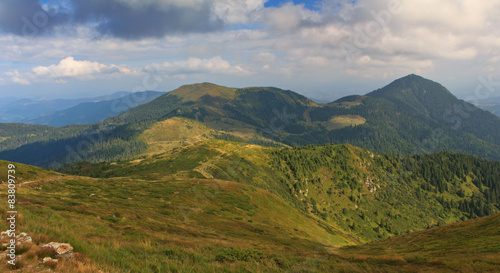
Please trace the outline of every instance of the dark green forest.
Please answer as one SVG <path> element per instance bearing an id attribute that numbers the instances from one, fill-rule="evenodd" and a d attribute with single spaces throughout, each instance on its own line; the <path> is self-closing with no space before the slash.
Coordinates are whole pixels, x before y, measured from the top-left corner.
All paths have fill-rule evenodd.
<path id="1" fill-rule="evenodd" d="M 343 224 L 366 238 L 378 238 L 406 233 L 415 228 L 427 228 L 444 224 L 458 220 L 464 220 L 493 214 L 500 210 L 500 162 L 493 162 L 469 155 L 446 152 L 401 157 L 396 155 L 374 155 L 367 151 L 359 150 L 349 145 L 328 145 L 321 146 L 311 145 L 303 148 L 288 148 L 276 149 L 271 152 L 273 168 L 286 178 L 281 180 L 291 196 L 297 196 L 301 200 L 300 207 L 328 220 Z M 328 205 L 329 201 L 336 203 Z"/>

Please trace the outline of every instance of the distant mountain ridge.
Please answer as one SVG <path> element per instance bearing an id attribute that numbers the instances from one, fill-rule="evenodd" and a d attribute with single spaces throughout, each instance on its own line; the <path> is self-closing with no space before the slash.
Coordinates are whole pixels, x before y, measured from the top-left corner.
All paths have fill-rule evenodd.
<path id="1" fill-rule="evenodd" d="M 126 95 L 122 97 L 116 98 L 109 100 L 86 102 L 81 103 L 77 105 L 63 110 L 46 113 L 35 117 L 24 119 L 21 123 L 55 126 L 59 127 L 62 126 L 74 124 L 91 124 L 96 123 L 110 117 L 117 115 L 126 110 L 151 101 L 156 98 L 164 94 L 163 92 L 145 91 Z"/>
<path id="2" fill-rule="evenodd" d="M 39 100 L 23 99 L 10 100 L 10 102 L 2 106 L 0 110 L 0 121 L 12 123 L 15 122 L 23 122 L 25 119 L 37 116 L 41 114 L 66 109 L 85 102 L 96 102 L 116 99 L 131 94 L 131 92 L 120 91 L 109 95 L 88 98 L 72 99 Z"/>
<path id="3" fill-rule="evenodd" d="M 475 106 L 487 111 L 488 111 L 499 117 L 500 117 L 500 103 L 474 103 Z"/>

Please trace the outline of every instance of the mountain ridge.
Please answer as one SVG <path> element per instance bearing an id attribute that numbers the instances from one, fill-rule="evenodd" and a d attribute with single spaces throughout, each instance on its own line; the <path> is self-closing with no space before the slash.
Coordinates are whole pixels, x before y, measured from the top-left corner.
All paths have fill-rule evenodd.
<path id="1" fill-rule="evenodd" d="M 85 102 L 99 101 L 116 99 L 131 93 L 132 92 L 120 91 L 112 94 L 89 98 L 71 99 L 38 100 L 27 99 L 25 98 L 17 99 L 3 106 L 0 112 L 2 121 L 12 123 L 17 122 L 21 122 L 27 118 L 33 117 L 44 113 L 61 110 L 78 105 L 79 104 Z"/>
<path id="2" fill-rule="evenodd" d="M 219 132 L 219 137 L 223 136 L 228 139 L 266 143 L 279 143 L 290 146 L 301 146 L 330 143 L 338 144 L 347 143 L 378 153 L 389 153 L 406 155 L 442 151 L 462 152 L 494 160 L 500 160 L 500 118 L 456 98 L 440 84 L 415 75 L 410 75 L 363 96 L 348 96 L 327 104 L 318 104 L 295 92 L 271 87 L 230 88 L 208 83 L 182 86 L 148 103 L 127 110 L 121 114 L 92 125 L 80 126 L 71 125 L 60 129 L 47 128 L 47 132 L 28 134 L 26 129 L 1 135 L 0 158 L 46 166 L 48 159 L 28 154 L 30 149 L 36 149 L 43 153 L 51 154 L 50 160 L 67 163 L 68 151 L 60 147 L 78 147 L 79 142 L 88 142 L 87 151 L 79 153 L 77 158 L 94 162 L 129 158 L 147 150 L 147 144 L 138 138 L 143 131 L 149 129 L 156 123 L 175 117 L 191 119 Z M 87 141 L 96 138 L 105 138 L 104 142 Z M 23 143 L 32 146 L 22 148 Z"/>

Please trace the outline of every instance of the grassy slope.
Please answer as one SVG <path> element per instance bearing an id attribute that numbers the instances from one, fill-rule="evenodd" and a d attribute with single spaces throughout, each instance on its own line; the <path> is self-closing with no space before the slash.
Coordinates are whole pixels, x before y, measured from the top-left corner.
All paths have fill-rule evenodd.
<path id="1" fill-rule="evenodd" d="M 305 270 L 312 265 L 302 263 L 306 259 L 326 252 L 328 247 L 354 243 L 350 235 L 330 226 L 331 234 L 324 227 L 329 226 L 320 220 L 303 214 L 275 195 L 249 185 L 215 179 L 192 179 L 164 176 L 160 179 L 147 180 L 124 178 L 101 179 L 65 176 L 56 173 L 41 171 L 40 181 L 20 186 L 18 194 L 18 209 L 21 215 L 20 229 L 31 234 L 43 235 L 61 241 L 70 243 L 80 252 L 110 271 L 153 272 L 183 271 L 212 272 L 221 268 L 236 273 L 245 268 L 261 272 L 271 272 L 279 270 Z M 18 170 L 24 169 L 28 172 L 39 169 L 17 163 Z M 3 222 L 0 230 L 6 230 Z M 3 207 L 1 216 L 6 216 Z"/>
<path id="2" fill-rule="evenodd" d="M 8 178 L 7 177 L 7 172 L 9 164 L 13 164 L 15 167 L 15 172 L 16 182 L 21 184 L 26 183 L 30 183 L 36 181 L 47 181 L 55 179 L 59 180 L 66 176 L 65 175 L 41 168 L 33 166 L 16 163 L 7 162 L 7 161 L 0 160 L 0 170 L 3 170 L 0 174 L 0 179 L 2 182 L 6 182 Z"/>
<path id="3" fill-rule="evenodd" d="M 193 144 L 213 137 L 212 136 L 215 131 L 196 121 L 183 118 L 174 117 L 157 123 L 150 128 L 141 133 L 138 139 L 145 142 L 148 144 L 148 148 L 145 154 L 156 154 L 186 145 Z"/>
<path id="4" fill-rule="evenodd" d="M 173 173 L 162 162 L 178 150 L 156 157 L 156 163 L 150 162 L 150 169 L 133 177 L 95 178 L 68 176 L 16 163 L 19 176 L 35 182 L 19 187 L 18 202 L 20 230 L 53 241 L 69 242 L 101 269 L 111 272 L 282 272 L 451 272 L 464 268 L 472 273 L 475 267 L 487 270 L 498 270 L 499 215 L 428 230 L 352 248 L 336 248 L 336 246 L 356 243 L 351 231 L 342 231 L 335 226 L 298 210 L 277 195 L 251 185 L 218 179 L 188 178 L 184 170 L 179 168 Z M 213 141 L 212 145 L 222 153 L 211 162 L 216 166 L 218 161 L 232 158 L 226 153 L 243 144 Z M 144 169 L 146 159 L 139 163 L 122 162 L 112 166 L 115 175 Z M 248 149 L 242 149 L 252 161 L 266 154 L 266 148 L 248 144 Z M 227 177 L 244 174 L 245 170 L 232 165 L 214 174 Z M 194 156 L 192 152 L 184 158 L 177 158 L 183 166 Z M 7 162 L 0 161 L 3 170 Z M 5 185 L 1 185 L 1 191 L 5 193 Z M 156 171 L 152 176 L 145 172 Z M 7 229 L 2 222 L 1 230 Z M 1 208 L 3 218 L 6 211 Z"/>
<path id="5" fill-rule="evenodd" d="M 411 264 L 419 266 L 421 271 L 430 272 L 497 272 L 500 268 L 500 214 L 493 215 L 421 231 L 360 246 L 353 246 L 340 249 L 336 254 L 354 261 L 362 261 L 370 263 L 384 262 L 405 265 Z"/>
<path id="6" fill-rule="evenodd" d="M 484 189 L 480 189 L 472 182 L 479 175 L 472 172 L 463 178 L 454 177 L 447 183 L 449 188 L 446 192 L 440 192 L 420 175 L 417 173 L 419 164 L 423 164 L 423 160 L 381 156 L 350 145 L 332 145 L 294 149 L 277 149 L 248 144 L 218 140 L 207 140 L 188 146 L 177 148 L 158 155 L 144 155 L 135 160 L 101 164 L 76 166 L 77 173 L 99 177 L 132 177 L 136 179 L 153 180 L 168 177 L 184 178 L 217 179 L 238 182 L 254 186 L 271 192 L 308 215 L 321 218 L 331 225 L 357 235 L 361 241 L 369 241 L 407 233 L 438 225 L 458 222 L 471 216 L 455 207 L 448 207 L 449 201 L 457 203 L 465 201 L 470 202 L 473 196 L 482 196 Z M 443 154 L 443 160 L 450 160 L 447 156 Z M 458 195 L 463 190 L 463 196 Z"/>
<path id="7" fill-rule="evenodd" d="M 195 101 L 199 100 L 203 96 L 208 95 L 212 97 L 220 97 L 230 99 L 234 99 L 236 88 L 230 88 L 217 85 L 210 83 L 199 83 L 201 84 L 184 85 L 173 91 L 168 94 L 175 95 L 183 99 L 183 101 Z"/>

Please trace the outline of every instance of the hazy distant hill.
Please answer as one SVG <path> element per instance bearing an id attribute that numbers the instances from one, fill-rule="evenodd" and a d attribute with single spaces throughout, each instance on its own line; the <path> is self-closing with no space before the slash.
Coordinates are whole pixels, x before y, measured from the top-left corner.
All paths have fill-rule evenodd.
<path id="1" fill-rule="evenodd" d="M 105 119 L 116 115 L 128 109 L 148 102 L 164 94 L 163 92 L 147 91 L 139 92 L 110 100 L 99 101 L 95 102 L 85 102 L 63 110 L 52 112 L 42 114 L 36 117 L 26 119 L 22 121 L 23 123 L 56 126 L 63 126 L 73 124 L 89 124 L 96 123 Z"/>
<path id="2" fill-rule="evenodd" d="M 121 91 L 123 92 L 118 92 L 108 95 L 95 97 L 91 98 L 71 99 L 40 100 L 22 99 L 12 100 L 8 103 L 2 106 L 0 110 L 0 122 L 23 122 L 25 119 L 37 116 L 41 114 L 66 109 L 85 102 L 96 102 L 116 99 L 130 94 L 130 92 Z"/>
<path id="3" fill-rule="evenodd" d="M 13 97 L 3 97 L 1 98 L 0 99 L 0 107 L 2 107 L 11 103 L 15 101 L 19 100 L 19 98 Z"/>
<path id="4" fill-rule="evenodd" d="M 499 117 L 500 117 L 500 103 L 474 103 L 474 105 L 482 109 L 490 112 Z"/>

